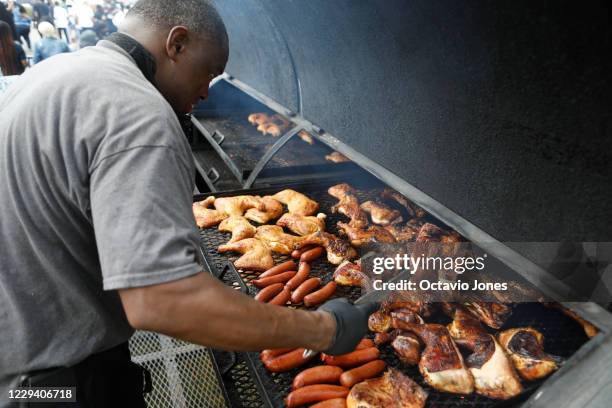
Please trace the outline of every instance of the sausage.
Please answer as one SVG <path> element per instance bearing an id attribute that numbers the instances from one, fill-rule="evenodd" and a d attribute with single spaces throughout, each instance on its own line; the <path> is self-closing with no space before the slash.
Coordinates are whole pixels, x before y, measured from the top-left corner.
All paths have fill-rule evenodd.
<path id="1" fill-rule="evenodd" d="M 292 351 L 273 358 L 262 361 L 267 369 L 272 372 L 284 372 L 298 367 L 304 364 L 309 361 L 317 355 L 315 354 L 306 358 L 302 357 L 305 350 L 304 348 L 299 348 Z"/>
<path id="2" fill-rule="evenodd" d="M 379 374 L 385 369 L 386 365 L 383 360 L 375 360 L 367 363 L 359 367 L 350 370 L 343 373 L 340 377 L 340 381 L 341 385 L 349 388 L 358 383 L 365 380 L 375 377 Z"/>
<path id="3" fill-rule="evenodd" d="M 325 384 L 329 383 L 333 384 L 337 384 L 340 377 L 343 372 L 342 368 L 336 366 L 322 365 L 306 369 L 301 372 L 294 378 L 292 386 L 294 390 L 306 386 L 316 384 Z"/>
<path id="4" fill-rule="evenodd" d="M 262 350 L 260 354 L 260 360 L 265 361 L 263 360 L 268 360 L 270 359 L 289 352 L 295 350 L 294 348 L 283 348 L 279 349 L 270 349 Z"/>
<path id="5" fill-rule="evenodd" d="M 364 349 L 367 348 L 374 347 L 376 346 L 373 340 L 372 340 L 368 338 L 363 338 L 358 344 L 355 349 L 356 350 Z"/>
<path id="6" fill-rule="evenodd" d="M 310 406 L 310 408 L 345 408 L 347 407 L 346 398 L 333 398 L 335 399 L 326 400 Z"/>
<path id="7" fill-rule="evenodd" d="M 269 276 L 273 276 L 286 271 L 295 270 L 297 266 L 294 261 L 290 260 L 283 263 L 277 265 L 267 270 L 259 275 L 258 278 L 264 278 Z"/>
<path id="8" fill-rule="evenodd" d="M 301 303 L 308 294 L 313 291 L 320 286 L 321 282 L 320 278 L 315 277 L 307 280 L 301 284 L 298 288 L 294 290 L 291 296 L 291 301 L 293 304 L 297 304 Z"/>
<path id="9" fill-rule="evenodd" d="M 336 398 L 345 398 L 349 392 L 348 388 L 336 385 L 319 384 L 315 385 L 311 385 L 300 388 L 293 391 L 286 397 L 285 401 L 287 408 L 293 408 L 298 407 L 312 403 L 323 401 Z"/>
<path id="10" fill-rule="evenodd" d="M 333 295 L 336 289 L 336 283 L 333 281 L 331 281 L 322 288 L 315 292 L 309 294 L 305 296 L 303 300 L 305 305 L 308 307 L 314 306 L 323 303 Z"/>
<path id="11" fill-rule="evenodd" d="M 377 347 L 371 347 L 366 349 L 357 350 L 347 354 L 336 356 L 322 355 L 321 360 L 329 365 L 339 366 L 345 368 L 355 367 L 379 358 L 380 353 Z"/>
<path id="12" fill-rule="evenodd" d="M 267 303 L 271 304 L 281 306 L 285 305 L 290 299 L 291 295 L 291 291 L 286 287 L 284 287 L 282 291 L 271 300 Z"/>
<path id="13" fill-rule="evenodd" d="M 297 274 L 292 278 L 288 281 L 286 285 L 292 290 L 296 289 L 298 287 L 307 279 L 311 269 L 309 264 L 305 262 L 300 262 Z"/>
<path id="14" fill-rule="evenodd" d="M 315 247 L 311 245 L 307 245 L 299 249 L 293 250 L 291 254 L 291 257 L 295 259 L 299 259 L 303 253 L 309 250 L 314 248 Z"/>
<path id="15" fill-rule="evenodd" d="M 276 275 L 266 277 L 257 279 L 252 281 L 252 284 L 259 288 L 261 288 L 277 283 L 284 283 L 286 282 L 295 276 L 297 272 L 293 271 L 286 271 L 288 272 L 283 272 Z"/>
<path id="16" fill-rule="evenodd" d="M 284 286 L 283 283 L 275 283 L 264 288 L 255 296 L 255 300 L 261 301 L 262 302 L 266 302 L 274 297 L 281 292 Z"/>
<path id="17" fill-rule="evenodd" d="M 319 258 L 324 252 L 324 248 L 320 247 L 316 247 L 316 248 L 311 249 L 302 253 L 300 257 L 300 261 L 303 262 L 311 262 Z"/>

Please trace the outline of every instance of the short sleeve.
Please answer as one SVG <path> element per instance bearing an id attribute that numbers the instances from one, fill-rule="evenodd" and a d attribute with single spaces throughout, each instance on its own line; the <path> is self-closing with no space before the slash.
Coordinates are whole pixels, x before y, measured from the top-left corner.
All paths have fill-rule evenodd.
<path id="1" fill-rule="evenodd" d="M 121 151 L 100 159 L 90 173 L 90 194 L 92 218 L 103 278 L 103 288 L 107 290 L 144 286 L 166 282 L 193 275 L 201 271 L 198 235 L 191 208 L 193 189 L 193 176 L 188 165 L 179 153 L 169 146 L 138 146 Z"/>

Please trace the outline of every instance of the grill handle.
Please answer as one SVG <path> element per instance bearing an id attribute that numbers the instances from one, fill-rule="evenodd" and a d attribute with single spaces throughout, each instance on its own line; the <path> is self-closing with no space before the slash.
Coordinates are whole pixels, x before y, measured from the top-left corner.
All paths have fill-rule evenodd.
<path id="1" fill-rule="evenodd" d="M 215 130 L 211 137 L 219 146 L 221 146 L 225 139 L 225 135 L 224 135 L 217 130 Z"/>
<path id="2" fill-rule="evenodd" d="M 219 180 L 220 176 L 220 174 L 216 168 L 212 167 L 206 173 L 211 183 L 214 184 Z"/>

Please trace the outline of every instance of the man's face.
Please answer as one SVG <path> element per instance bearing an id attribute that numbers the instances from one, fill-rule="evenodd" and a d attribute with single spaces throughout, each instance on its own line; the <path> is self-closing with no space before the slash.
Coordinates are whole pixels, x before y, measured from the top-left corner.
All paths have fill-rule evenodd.
<path id="1" fill-rule="evenodd" d="M 168 101 L 177 113 L 190 113 L 195 105 L 202 99 L 206 99 L 208 95 L 208 90 L 211 80 L 223 73 L 228 57 L 228 50 L 217 43 L 209 40 L 191 39 L 180 44 L 169 47 L 170 53 L 175 52 L 162 67 L 158 67 L 159 71 L 156 76 L 157 85 L 160 91 Z"/>

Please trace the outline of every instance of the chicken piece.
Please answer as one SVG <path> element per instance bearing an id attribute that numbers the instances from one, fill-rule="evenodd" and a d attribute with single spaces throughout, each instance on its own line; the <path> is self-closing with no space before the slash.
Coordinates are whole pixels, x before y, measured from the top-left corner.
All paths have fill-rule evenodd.
<path id="1" fill-rule="evenodd" d="M 544 337 L 542 333 L 530 327 L 516 328 L 506 330 L 498 334 L 498 338 L 499 342 L 511 359 L 520 376 L 526 380 L 533 381 L 547 376 L 558 369 L 564 360 L 560 357 L 554 356 L 545 353 L 543 349 Z"/>
<path id="2" fill-rule="evenodd" d="M 333 277 L 334 281 L 339 285 L 344 286 L 349 286 L 364 287 L 367 279 L 367 277 L 362 273 L 360 264 L 350 262 L 345 260 L 338 266 L 334 272 Z"/>
<path id="3" fill-rule="evenodd" d="M 258 239 L 254 238 L 248 238 L 236 242 L 224 244 L 219 246 L 217 250 L 221 253 L 228 252 L 238 252 L 244 254 L 233 263 L 237 269 L 256 271 L 264 271 L 274 267 L 274 261 L 271 254 L 271 250 L 267 246 L 267 245 Z"/>
<path id="4" fill-rule="evenodd" d="M 263 130 L 262 133 L 271 135 L 271 136 L 275 137 L 279 137 L 283 132 L 285 128 L 275 123 L 268 123 L 263 126 Z"/>
<path id="5" fill-rule="evenodd" d="M 307 131 L 303 130 L 299 132 L 298 133 L 298 138 L 299 136 L 301 140 L 309 144 L 309 145 L 313 145 L 314 144 L 314 140 L 313 138 Z"/>
<path id="6" fill-rule="evenodd" d="M 377 332 L 374 337 L 374 340 L 375 344 L 379 346 L 387 343 L 391 343 L 399 334 L 404 333 L 406 333 L 399 330 L 390 330 L 392 331 L 381 332 Z"/>
<path id="7" fill-rule="evenodd" d="M 365 228 L 368 224 L 367 214 L 360 208 L 358 200 L 356 196 L 356 190 L 346 183 L 342 183 L 331 187 L 328 189 L 328 193 L 339 200 L 332 208 L 332 212 L 342 214 L 350 218 L 349 226 L 356 228 Z"/>
<path id="8" fill-rule="evenodd" d="M 290 254 L 294 248 L 303 238 L 285 233 L 282 227 L 275 225 L 264 225 L 257 228 L 255 235 L 255 237 L 263 242 L 273 251 L 282 254 Z"/>
<path id="9" fill-rule="evenodd" d="M 384 226 L 401 222 L 402 220 L 401 213 L 398 211 L 389 207 L 384 204 L 378 202 L 372 201 L 367 201 L 362 203 L 360 207 L 362 210 L 369 214 L 373 223 Z"/>
<path id="10" fill-rule="evenodd" d="M 196 223 L 199 228 L 209 228 L 214 226 L 218 224 L 223 220 L 229 216 L 224 212 L 208 208 L 211 205 L 215 202 L 215 197 L 209 195 L 205 200 L 198 202 L 193 203 L 192 209 Z"/>
<path id="11" fill-rule="evenodd" d="M 214 203 L 215 209 L 225 213 L 229 216 L 243 216 L 246 211 L 251 208 L 255 208 L 260 210 L 264 210 L 264 204 L 261 198 L 256 196 L 243 195 L 239 196 L 217 198 Z"/>
<path id="12" fill-rule="evenodd" d="M 332 234 L 325 232 L 317 232 L 302 238 L 304 239 L 296 243 L 294 249 L 299 249 L 307 245 L 323 246 L 326 249 L 328 261 L 332 264 L 337 265 L 341 264 L 345 260 L 351 260 L 357 257 L 357 252 L 348 242 L 339 238 Z"/>
<path id="13" fill-rule="evenodd" d="M 412 310 L 407 308 L 399 308 L 391 311 L 389 313 L 392 320 L 392 327 L 397 328 L 393 325 L 393 321 L 401 321 L 409 323 L 419 324 L 423 324 L 425 323 L 421 316 Z"/>
<path id="14" fill-rule="evenodd" d="M 369 315 L 368 321 L 368 326 L 369 330 L 373 332 L 380 333 L 388 332 L 392 327 L 391 325 L 392 321 L 391 317 L 389 313 L 383 310 L 379 310 Z"/>
<path id="15" fill-rule="evenodd" d="M 263 123 L 267 122 L 270 120 L 268 115 L 265 113 L 253 113 L 248 116 L 248 122 L 254 125 L 259 125 Z"/>
<path id="16" fill-rule="evenodd" d="M 424 408 L 428 394 L 415 382 L 409 377 L 405 375 L 398 370 L 390 367 L 381 377 L 367 380 L 359 383 L 353 386 L 347 398 L 347 408 Z"/>
<path id="17" fill-rule="evenodd" d="M 427 213 L 421 208 L 415 204 L 399 193 L 391 189 L 387 188 L 380 194 L 383 199 L 393 200 L 399 204 L 407 210 L 409 216 L 419 218 L 425 217 Z"/>
<path id="18" fill-rule="evenodd" d="M 467 364 L 475 382 L 475 389 L 478 394 L 497 399 L 506 399 L 514 397 L 522 392 L 522 386 L 511 362 L 501 346 L 494 337 L 485 331 L 477 318 L 461 306 L 455 306 L 453 312 L 453 322 L 448 325 L 448 331 L 458 344 L 473 352 L 467 359 Z"/>
<path id="19" fill-rule="evenodd" d="M 231 232 L 232 236 L 228 243 L 236 242 L 247 238 L 251 238 L 255 235 L 256 231 L 256 227 L 250 224 L 248 220 L 241 216 L 232 216 L 222 221 L 219 225 L 218 230 L 221 231 Z"/>
<path id="20" fill-rule="evenodd" d="M 325 159 L 334 163 L 343 163 L 352 161 L 339 152 L 335 151 L 325 156 Z"/>
<path id="21" fill-rule="evenodd" d="M 596 327 L 589 322 L 580 317 L 577 313 L 565 307 L 559 303 L 555 302 L 544 303 L 548 307 L 555 308 L 559 310 L 569 317 L 577 322 L 583 329 L 587 337 L 591 338 L 597 335 L 600 331 Z"/>
<path id="22" fill-rule="evenodd" d="M 272 220 L 280 217 L 283 212 L 283 208 L 282 204 L 271 196 L 264 196 L 262 199 L 263 205 L 263 209 L 253 208 L 248 209 L 245 214 L 245 218 L 256 222 L 261 224 L 265 224 Z"/>
<path id="23" fill-rule="evenodd" d="M 312 215 L 318 210 L 319 206 L 317 202 L 298 192 L 290 189 L 286 189 L 277 193 L 272 197 L 274 198 L 282 203 L 287 205 L 289 213 L 306 216 Z"/>
<path id="24" fill-rule="evenodd" d="M 423 223 L 416 219 L 411 219 L 409 222 L 403 225 L 397 224 L 388 225 L 384 227 L 395 239 L 398 242 L 406 242 L 415 241 Z"/>
<path id="25" fill-rule="evenodd" d="M 433 305 L 429 303 L 421 301 L 415 301 L 409 300 L 414 296 L 409 292 L 396 291 L 389 295 L 382 303 L 381 308 L 388 311 L 392 311 L 396 309 L 407 309 L 420 316 L 427 317 L 431 316 L 434 310 Z"/>
<path id="26" fill-rule="evenodd" d="M 300 236 L 309 235 L 321 231 L 325 231 L 325 224 L 326 214 L 320 213 L 315 216 L 306 216 L 289 213 L 285 213 L 276 223 L 276 225 L 286 228 Z"/>
<path id="27" fill-rule="evenodd" d="M 403 330 L 411 331 L 417 335 L 425 345 L 419 364 L 419 370 L 427 383 L 437 390 L 459 394 L 470 394 L 474 389 L 474 380 L 464 363 L 463 358 L 445 326 L 437 324 L 415 324 L 393 319 L 393 326 Z"/>
<path id="28" fill-rule="evenodd" d="M 379 310 L 371 314 L 368 320 L 368 326 L 370 331 L 381 333 L 386 332 L 394 328 L 400 328 L 393 325 L 394 319 L 406 323 L 423 324 L 424 322 L 420 316 L 412 310 L 407 308 L 398 308 L 391 310 L 381 307 Z"/>
<path id="29" fill-rule="evenodd" d="M 465 307 L 482 322 L 493 329 L 500 329 L 512 314 L 512 308 L 506 304 L 491 302 L 469 301 L 464 303 Z"/>
<path id="30" fill-rule="evenodd" d="M 394 243 L 395 239 L 392 234 L 382 227 L 378 226 L 371 226 L 366 229 L 355 228 L 350 225 L 339 221 L 337 224 L 338 228 L 348 237 L 352 245 L 359 247 L 363 246 L 369 243 Z"/>
<path id="31" fill-rule="evenodd" d="M 290 126 L 290 122 L 282 116 L 278 114 L 276 114 L 269 117 L 264 121 L 258 124 L 257 130 L 263 133 L 264 135 L 269 134 L 274 137 L 278 137 Z"/>
<path id="32" fill-rule="evenodd" d="M 420 343 L 418 337 L 414 334 L 410 332 L 400 332 L 395 337 L 391 343 L 391 346 L 394 350 L 396 354 L 403 363 L 407 365 L 415 365 L 419 363 L 420 359 Z"/>

